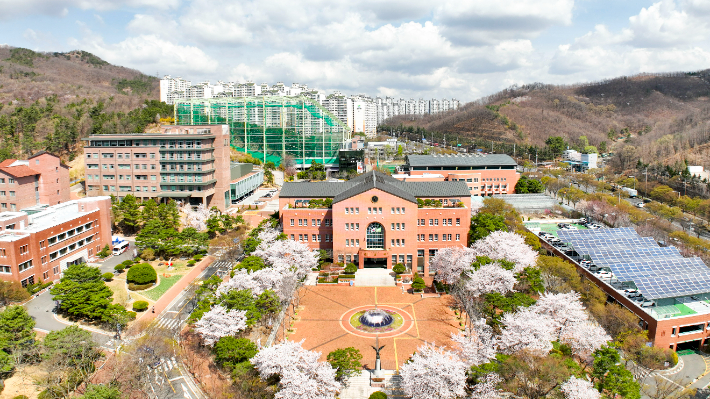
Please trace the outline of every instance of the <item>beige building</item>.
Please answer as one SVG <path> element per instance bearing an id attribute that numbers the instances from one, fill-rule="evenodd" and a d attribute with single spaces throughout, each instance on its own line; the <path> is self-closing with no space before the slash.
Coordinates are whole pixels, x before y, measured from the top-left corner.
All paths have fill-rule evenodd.
<path id="1" fill-rule="evenodd" d="M 228 125 L 198 125 L 192 126 L 161 126 L 161 133 L 142 133 L 115 135 L 92 135 L 85 139 L 84 155 L 85 159 L 86 191 L 88 196 L 112 195 L 122 197 L 131 194 L 142 199 L 153 198 L 161 201 L 172 199 L 195 205 L 203 203 L 209 207 L 215 206 L 223 212 L 230 204 L 230 138 Z"/>

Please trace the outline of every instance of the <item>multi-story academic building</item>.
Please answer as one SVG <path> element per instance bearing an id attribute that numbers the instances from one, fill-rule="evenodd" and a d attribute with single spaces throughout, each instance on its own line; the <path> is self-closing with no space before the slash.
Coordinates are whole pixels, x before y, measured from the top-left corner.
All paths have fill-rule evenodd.
<path id="1" fill-rule="evenodd" d="M 409 155 L 403 169 L 408 174 L 395 176 L 399 179 L 407 181 L 410 177 L 415 176 L 419 179 L 430 177 L 426 180 L 463 181 L 467 186 L 471 196 L 491 196 L 495 194 L 512 194 L 520 176 L 516 169 L 517 165 L 516 161 L 508 155 L 502 154 L 462 154 L 446 155 Z"/>
<path id="2" fill-rule="evenodd" d="M 61 162 L 58 156 L 42 151 L 25 160 L 8 159 L 0 162 L 0 212 L 7 211 L 13 212 L 28 208 L 47 206 L 70 200 L 70 190 L 69 167 Z"/>
<path id="3" fill-rule="evenodd" d="M 381 173 L 372 171 L 345 182 L 285 182 L 279 196 L 279 213 L 284 232 L 291 239 L 308 244 L 312 249 L 323 249 L 330 252 L 336 262 L 354 263 L 361 267 L 381 267 L 392 268 L 394 264 L 401 263 L 425 276 L 434 274 L 429 270 L 429 261 L 440 248 L 458 245 L 466 246 L 469 227 L 471 196 L 465 182 L 456 181 L 422 182 L 403 182 Z"/>
<path id="4" fill-rule="evenodd" d="M 131 194 L 142 199 L 152 198 L 160 200 L 171 198 L 195 205 L 203 203 L 209 207 L 215 206 L 223 212 L 230 204 L 230 184 L 232 177 L 230 170 L 230 137 L 228 125 L 198 125 L 194 126 L 161 126 L 161 133 L 110 134 L 92 135 L 84 139 L 85 171 L 88 196 L 113 195 L 120 197 Z"/>
<path id="5" fill-rule="evenodd" d="M 41 281 L 45 282 L 59 279 L 63 271 L 70 265 L 92 261 L 105 245 L 111 243 L 110 214 L 111 205 L 109 197 L 105 196 L 70 201 L 48 207 L 39 212 L 30 214 L 23 212 L 0 212 L 0 280 L 21 282 L 23 286 Z"/>

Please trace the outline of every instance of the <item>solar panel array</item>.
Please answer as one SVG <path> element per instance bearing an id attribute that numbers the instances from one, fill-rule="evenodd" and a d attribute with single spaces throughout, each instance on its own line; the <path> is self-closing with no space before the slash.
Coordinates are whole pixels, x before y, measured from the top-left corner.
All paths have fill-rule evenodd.
<path id="1" fill-rule="evenodd" d="M 617 228 L 615 229 L 579 230 L 559 230 L 557 234 L 561 241 L 569 243 L 580 255 L 588 255 L 597 266 L 609 268 L 615 277 L 622 282 L 633 282 L 637 288 L 646 298 L 653 299 L 680 297 L 710 292 L 710 270 L 700 258 L 684 258 L 675 247 L 661 248 L 651 237 L 641 237 L 631 228 Z"/>

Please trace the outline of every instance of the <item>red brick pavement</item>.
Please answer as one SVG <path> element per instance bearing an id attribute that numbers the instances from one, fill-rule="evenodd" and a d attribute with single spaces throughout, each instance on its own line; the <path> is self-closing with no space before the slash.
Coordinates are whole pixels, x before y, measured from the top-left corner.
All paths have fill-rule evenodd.
<path id="1" fill-rule="evenodd" d="M 362 364 L 370 368 L 374 367 L 375 355 L 371 346 L 375 344 L 376 334 L 356 333 L 346 326 L 353 309 L 365 306 L 385 305 L 389 308 L 399 309 L 406 319 L 410 314 L 413 321 L 412 327 L 404 326 L 393 333 L 380 335 L 379 345 L 386 345 L 381 354 L 382 369 L 398 369 L 425 341 L 447 346 L 452 346 L 450 334 L 457 331 L 458 323 L 453 312 L 448 306 L 451 297 L 445 296 L 438 298 L 423 298 L 419 295 L 404 293 L 397 287 L 349 287 L 327 286 L 305 286 L 306 292 L 299 303 L 303 308 L 298 315 L 299 320 L 294 323 L 295 330 L 289 337 L 290 341 L 299 341 L 305 338 L 304 348 L 321 352 L 324 361 L 328 353 L 336 349 L 352 346 L 359 350 L 363 357 Z"/>
<path id="2" fill-rule="evenodd" d="M 207 256 L 202 259 L 200 263 L 196 264 L 193 269 L 176 283 L 153 305 L 155 312 L 154 314 L 151 310 L 146 311 L 142 316 L 137 319 L 144 323 L 148 323 L 157 317 L 172 301 L 176 297 L 205 269 L 215 260 L 212 256 Z"/>

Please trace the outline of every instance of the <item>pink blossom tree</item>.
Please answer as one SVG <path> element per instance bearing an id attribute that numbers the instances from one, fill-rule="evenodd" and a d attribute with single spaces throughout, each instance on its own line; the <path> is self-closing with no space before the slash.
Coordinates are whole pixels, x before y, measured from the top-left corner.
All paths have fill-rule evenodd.
<path id="1" fill-rule="evenodd" d="M 561 385 L 561 390 L 565 398 L 566 399 L 600 399 L 601 395 L 593 386 L 591 382 L 581 378 L 577 378 L 571 375 L 570 379 Z"/>
<path id="2" fill-rule="evenodd" d="M 450 399 L 460 397 L 465 394 L 467 365 L 454 353 L 438 347 L 432 344 L 424 343 L 412 357 L 410 362 L 403 364 L 400 370 L 404 392 L 413 399 L 424 399 L 435 398 Z"/>
<path id="3" fill-rule="evenodd" d="M 589 320 L 570 324 L 563 327 L 560 336 L 560 341 L 569 346 L 574 354 L 583 357 L 589 357 L 593 352 L 609 342 L 611 338 L 604 329 L 593 321 Z"/>
<path id="4" fill-rule="evenodd" d="M 486 363 L 495 358 L 496 352 L 496 344 L 491 327 L 486 324 L 485 319 L 481 319 L 473 322 L 471 328 L 466 328 L 465 332 L 461 333 L 452 334 L 452 340 L 458 344 L 458 348 L 457 352 L 460 358 L 468 367 L 475 366 Z"/>
<path id="5" fill-rule="evenodd" d="M 282 299 L 286 299 L 290 298 L 290 291 L 283 288 L 291 285 L 286 283 L 296 279 L 296 275 L 289 269 L 283 269 L 272 267 L 266 267 L 266 268 L 252 272 L 242 269 L 235 270 L 234 275 L 230 280 L 220 285 L 217 291 L 218 295 L 224 293 L 234 290 L 242 290 L 249 289 L 255 297 L 267 290 L 272 290 Z"/>
<path id="6" fill-rule="evenodd" d="M 315 267 L 318 265 L 318 253 L 310 249 L 307 245 L 291 240 L 277 240 L 265 246 L 263 241 L 251 255 L 261 257 L 268 264 L 276 268 L 283 269 L 293 269 L 299 279 L 303 277 Z"/>
<path id="7" fill-rule="evenodd" d="M 211 310 L 205 313 L 202 317 L 195 325 L 195 330 L 202 338 L 204 343 L 209 346 L 212 346 L 222 337 L 235 335 L 247 328 L 246 319 L 246 311 L 232 310 L 228 310 L 224 307 L 220 305 L 215 305 Z"/>
<path id="8" fill-rule="evenodd" d="M 287 341 L 280 344 L 265 348 L 252 358 L 251 362 L 264 380 L 274 375 L 279 375 L 279 390 L 276 394 L 275 398 L 294 399 L 331 399 L 338 393 L 342 385 L 335 380 L 335 371 L 328 363 L 319 361 L 321 353 L 307 350 L 301 347 L 304 341 L 296 342 Z"/>
<path id="9" fill-rule="evenodd" d="M 491 293 L 496 292 L 501 294 L 505 294 L 513 290 L 516 280 L 515 274 L 511 271 L 503 268 L 497 263 L 492 263 L 481 266 L 478 270 L 472 270 L 464 272 L 465 277 L 464 281 L 466 294 L 477 297 L 487 293 Z"/>
<path id="10" fill-rule="evenodd" d="M 494 373 L 486 374 L 482 381 L 472 387 L 470 399 L 496 399 L 501 398 L 500 393 L 501 392 L 497 389 L 497 385 L 502 382 L 502 378 L 498 374 Z"/>
<path id="11" fill-rule="evenodd" d="M 557 330 L 561 330 L 563 326 L 573 323 L 582 322 L 588 320 L 588 315 L 585 308 L 581 302 L 579 293 L 573 291 L 566 293 L 560 293 L 556 294 L 548 293 L 543 294 L 532 307 L 538 313 L 549 317 Z"/>
<path id="12" fill-rule="evenodd" d="M 192 227 L 199 231 L 203 231 L 207 229 L 206 224 L 207 219 L 211 216 L 211 211 L 202 203 L 195 210 L 188 204 L 182 207 L 184 214 L 185 212 L 186 227 Z"/>
<path id="13" fill-rule="evenodd" d="M 513 271 L 516 273 L 522 272 L 526 267 L 533 267 L 536 265 L 538 253 L 526 244 L 523 237 L 515 233 L 500 231 L 495 231 L 487 236 L 472 243 L 471 247 L 477 256 L 486 256 L 494 260 L 507 260 L 515 263 L 515 267 Z"/>
<path id="14" fill-rule="evenodd" d="M 503 315 L 502 323 L 505 327 L 498 339 L 498 345 L 500 350 L 505 353 L 510 354 L 523 350 L 538 356 L 545 356 L 552 348 L 552 341 L 556 338 L 554 337 L 555 329 L 554 324 L 548 316 L 537 313 L 533 308 L 523 308 L 514 313 L 507 313 Z"/>
<path id="15" fill-rule="evenodd" d="M 476 254 L 469 248 L 460 246 L 458 247 L 448 247 L 440 249 L 434 257 L 430 261 L 430 270 L 436 271 L 436 279 L 450 285 L 456 285 L 460 280 L 463 272 L 471 268 L 471 263 L 475 260 Z"/>

